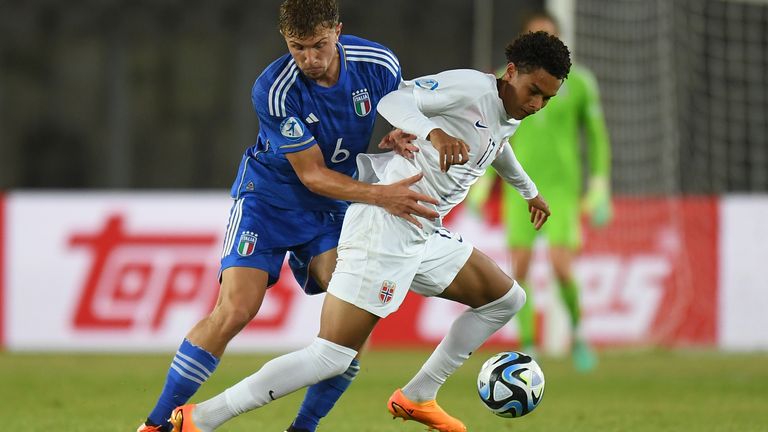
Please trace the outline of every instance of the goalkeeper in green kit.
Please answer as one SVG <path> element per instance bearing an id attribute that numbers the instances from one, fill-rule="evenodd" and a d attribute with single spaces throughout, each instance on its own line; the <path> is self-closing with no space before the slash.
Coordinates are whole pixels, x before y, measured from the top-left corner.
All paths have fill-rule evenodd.
<path id="1" fill-rule="evenodd" d="M 552 217 L 539 232 L 531 227 L 527 204 L 510 186 L 502 185 L 503 214 L 515 277 L 526 289 L 528 301 L 518 315 L 522 350 L 529 352 L 535 351 L 535 321 L 533 288 L 526 283 L 535 238 L 539 233 L 547 237 L 550 257 L 561 297 L 569 314 L 573 337 L 572 349 L 574 364 L 578 371 L 589 371 L 597 365 L 597 358 L 579 330 L 580 318 L 579 289 L 574 278 L 572 265 L 581 245 L 580 213 L 585 212 L 594 226 L 605 225 L 611 219 L 610 188 L 610 149 L 596 82 L 591 73 L 582 67 L 574 65 L 556 97 L 536 115 L 524 120 L 510 142 L 518 159 L 549 202 Z M 529 17 L 523 25 L 524 32 L 543 30 L 554 35 L 559 34 L 555 18 L 543 11 Z M 470 208 L 478 209 L 488 196 L 495 174 L 489 169 L 489 174 L 471 190 L 467 202 Z M 590 174 L 586 194 L 582 195 L 581 150 L 579 144 L 583 131 Z"/>

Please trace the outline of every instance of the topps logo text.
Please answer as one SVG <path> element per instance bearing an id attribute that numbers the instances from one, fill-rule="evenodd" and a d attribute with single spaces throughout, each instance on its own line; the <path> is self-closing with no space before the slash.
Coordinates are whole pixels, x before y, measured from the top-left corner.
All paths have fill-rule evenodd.
<path id="1" fill-rule="evenodd" d="M 82 281 L 72 320 L 73 329 L 83 331 L 127 331 L 141 329 L 156 333 L 167 323 L 174 310 L 195 311 L 199 319 L 208 314 L 215 304 L 218 294 L 218 259 L 221 243 L 220 235 L 212 233 L 178 233 L 156 232 L 130 233 L 126 232 L 122 215 L 109 216 L 102 227 L 94 232 L 72 234 L 69 240 L 70 247 L 89 256 L 90 263 Z M 246 329 L 275 328 L 283 325 L 292 302 L 295 289 L 290 286 L 282 288 L 276 286 L 269 290 L 274 311 L 254 319 Z"/>

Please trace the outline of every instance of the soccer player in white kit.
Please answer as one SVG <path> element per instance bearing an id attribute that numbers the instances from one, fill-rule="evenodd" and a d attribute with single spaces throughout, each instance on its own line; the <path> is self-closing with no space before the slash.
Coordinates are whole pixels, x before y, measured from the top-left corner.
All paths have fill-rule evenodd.
<path id="1" fill-rule="evenodd" d="M 379 320 L 397 310 L 409 289 L 424 296 L 438 296 L 470 306 L 454 323 L 441 343 L 413 379 L 389 398 L 388 409 L 394 416 L 417 421 L 442 432 L 466 432 L 464 424 L 441 409 L 434 399 L 442 383 L 490 336 L 509 321 L 525 302 L 525 292 L 488 257 L 442 226 L 440 219 L 465 198 L 470 187 L 491 164 L 503 179 L 515 187 L 529 204 L 532 222 L 538 229 L 548 218 L 550 210 L 506 143 L 522 119 L 544 107 L 550 98 L 555 96 L 570 68 L 570 52 L 560 40 L 544 32 L 524 34 L 507 47 L 508 69 L 502 78 L 472 70 L 452 70 L 414 80 L 380 100 L 378 111 L 394 126 L 417 136 L 410 147 L 413 159 L 391 154 L 358 156 L 359 178 L 386 185 L 422 172 L 425 176 L 413 188 L 427 195 L 439 198 L 437 221 L 421 219 L 422 229 L 371 204 L 352 204 L 346 214 L 338 247 L 338 261 L 323 304 L 320 333 L 310 346 L 269 361 L 260 370 L 210 400 L 177 408 L 171 418 L 175 432 L 209 432 L 235 416 L 262 406 L 293 391 L 344 372 Z"/>

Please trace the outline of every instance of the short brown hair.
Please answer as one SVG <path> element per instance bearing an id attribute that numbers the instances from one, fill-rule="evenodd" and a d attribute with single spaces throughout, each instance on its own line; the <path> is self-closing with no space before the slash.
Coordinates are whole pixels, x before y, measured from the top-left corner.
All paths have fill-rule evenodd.
<path id="1" fill-rule="evenodd" d="M 307 38 L 315 35 L 318 26 L 330 29 L 336 26 L 339 22 L 339 8 L 336 0 L 286 0 L 280 5 L 279 18 L 279 29 L 282 34 L 287 37 Z"/>

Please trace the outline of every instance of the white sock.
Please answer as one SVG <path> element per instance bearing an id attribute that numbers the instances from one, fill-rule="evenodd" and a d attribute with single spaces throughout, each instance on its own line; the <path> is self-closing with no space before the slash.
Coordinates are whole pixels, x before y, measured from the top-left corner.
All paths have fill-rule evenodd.
<path id="1" fill-rule="evenodd" d="M 515 282 L 512 288 L 502 297 L 490 303 L 475 309 L 468 309 L 454 321 L 448 333 L 416 375 L 402 390 L 406 397 L 415 402 L 423 402 L 435 399 L 439 389 L 448 377 L 468 359 L 470 355 L 494 333 L 508 322 L 524 305 L 526 298 L 524 290 Z"/>
<path id="2" fill-rule="evenodd" d="M 274 359 L 265 364 L 260 370 L 211 399 L 199 404 L 193 412 L 193 420 L 201 431 L 206 432 L 216 428 L 233 417 L 262 406 L 292 392 L 345 372 L 358 352 L 354 350 L 317 337 L 311 345 L 301 350 L 290 353 Z"/>

